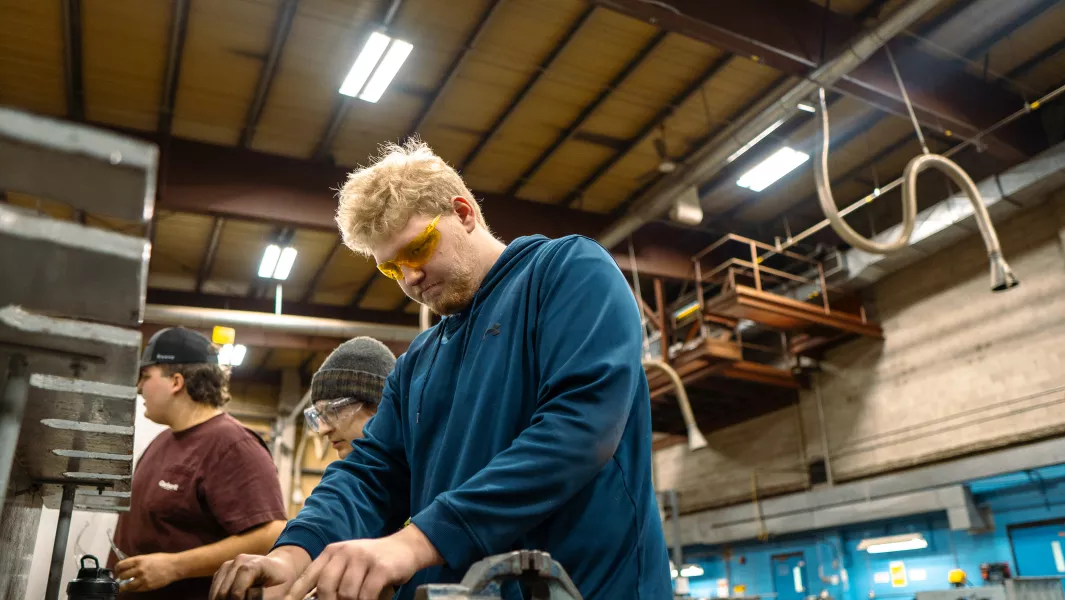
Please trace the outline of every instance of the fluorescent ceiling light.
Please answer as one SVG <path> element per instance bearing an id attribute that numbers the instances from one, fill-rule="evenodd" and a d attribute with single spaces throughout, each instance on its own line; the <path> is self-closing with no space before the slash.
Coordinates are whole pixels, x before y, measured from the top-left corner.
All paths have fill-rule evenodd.
<path id="1" fill-rule="evenodd" d="M 804 103 L 800 103 L 796 106 L 799 110 L 810 113 L 815 113 L 816 109 L 812 105 Z"/>
<path id="2" fill-rule="evenodd" d="M 358 98 L 375 104 L 381 97 L 387 87 L 393 79 L 413 49 L 413 44 L 399 40 L 394 40 L 369 82 L 360 94 Z"/>
<path id="3" fill-rule="evenodd" d="M 282 250 L 278 245 L 270 244 L 265 250 L 258 272 L 258 276 L 262 278 L 282 280 L 287 279 L 290 274 L 297 255 L 297 250 L 292 247 L 287 247 Z"/>
<path id="4" fill-rule="evenodd" d="M 219 364 L 224 365 L 238 366 L 241 365 L 246 355 L 247 350 L 246 346 L 242 345 L 225 344 L 221 348 L 218 356 Z"/>
<path id="5" fill-rule="evenodd" d="M 274 272 L 281 254 L 281 250 L 279 246 L 271 244 L 265 250 L 258 272 L 258 276 L 264 278 L 270 278 Z"/>
<path id="6" fill-rule="evenodd" d="M 281 253 L 280 257 L 277 263 L 277 267 L 273 273 L 273 279 L 286 280 L 290 273 L 297 255 L 296 249 L 292 247 L 286 247 Z"/>
<path id="7" fill-rule="evenodd" d="M 379 100 L 413 49 L 413 45 L 407 42 L 392 38 L 380 32 L 374 32 L 367 41 L 341 86 L 339 92 L 345 95 L 359 98 L 374 104 Z"/>
<path id="8" fill-rule="evenodd" d="M 885 537 L 865 539 L 860 542 L 857 549 L 860 551 L 866 551 L 872 554 L 887 553 L 901 551 L 923 549 L 928 547 L 928 543 L 922 534 L 916 533 Z"/>
<path id="9" fill-rule="evenodd" d="M 763 161 L 742 175 L 736 185 L 758 192 L 768 187 L 785 175 L 804 163 L 809 159 L 809 155 L 788 147 L 783 147 Z"/>
<path id="10" fill-rule="evenodd" d="M 373 32 L 355 61 L 352 67 L 340 88 L 339 92 L 345 95 L 355 97 L 364 86 L 391 40 L 388 36 L 378 32 Z"/>
<path id="11" fill-rule="evenodd" d="M 703 575 L 704 571 L 702 567 L 698 565 L 687 565 L 681 569 L 680 574 L 683 577 L 698 577 Z"/>
<path id="12" fill-rule="evenodd" d="M 727 162 L 730 163 L 743 154 L 783 124 L 784 120 L 779 120 L 762 132 L 757 136 L 738 150 L 728 157 Z"/>

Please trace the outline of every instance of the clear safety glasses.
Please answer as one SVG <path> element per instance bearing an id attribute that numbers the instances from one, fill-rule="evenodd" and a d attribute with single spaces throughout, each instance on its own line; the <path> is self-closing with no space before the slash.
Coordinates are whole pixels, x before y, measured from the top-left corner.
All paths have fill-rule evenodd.
<path id="1" fill-rule="evenodd" d="M 307 407 L 304 411 L 305 420 L 308 427 L 315 432 L 319 433 L 323 424 L 336 429 L 341 418 L 353 416 L 361 410 L 365 404 L 361 401 L 353 398 L 342 398 L 329 401 L 319 401 Z M 354 412 L 349 409 L 357 404 Z"/>

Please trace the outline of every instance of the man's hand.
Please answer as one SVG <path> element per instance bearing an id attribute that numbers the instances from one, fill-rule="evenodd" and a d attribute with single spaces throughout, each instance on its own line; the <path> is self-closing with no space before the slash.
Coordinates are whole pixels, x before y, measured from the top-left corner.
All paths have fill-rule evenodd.
<path id="1" fill-rule="evenodd" d="M 139 592 L 155 590 L 166 586 L 182 578 L 172 554 L 164 553 L 153 553 L 144 555 L 134 556 L 118 562 L 115 566 L 115 574 L 118 581 L 133 578 L 131 582 L 121 587 L 121 592 Z"/>
<path id="2" fill-rule="evenodd" d="M 243 554 L 239 555 L 233 560 L 225 562 L 214 576 L 208 600 L 220 600 L 254 598 L 253 591 L 266 587 L 266 598 L 279 598 L 290 589 L 299 574 L 311 561 L 310 556 L 303 549 L 293 546 L 284 546 L 276 549 L 267 556 Z"/>
<path id="3" fill-rule="evenodd" d="M 391 536 L 374 540 L 356 540 L 331 544 L 322 553 L 303 573 L 285 595 L 284 600 L 301 600 L 314 589 L 319 600 L 378 600 L 385 589 L 408 581 L 418 570 L 444 562 L 442 557 L 425 535 L 412 524 Z"/>

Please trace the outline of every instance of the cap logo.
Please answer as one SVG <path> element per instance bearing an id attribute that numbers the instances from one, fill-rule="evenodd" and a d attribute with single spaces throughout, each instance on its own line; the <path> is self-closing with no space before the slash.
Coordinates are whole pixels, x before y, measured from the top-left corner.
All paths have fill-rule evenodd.
<path id="1" fill-rule="evenodd" d="M 172 355 L 157 354 L 155 359 L 166 360 L 174 360 L 176 356 Z"/>

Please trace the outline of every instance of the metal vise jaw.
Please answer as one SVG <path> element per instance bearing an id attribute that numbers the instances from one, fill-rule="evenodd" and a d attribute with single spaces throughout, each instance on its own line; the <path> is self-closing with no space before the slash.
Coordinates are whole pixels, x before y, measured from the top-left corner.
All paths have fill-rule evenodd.
<path id="1" fill-rule="evenodd" d="M 501 600 L 500 582 L 507 580 L 521 580 L 528 583 L 533 595 L 531 600 L 582 600 L 579 592 L 561 565 L 552 559 L 545 551 L 522 550 L 488 557 L 476 563 L 467 571 L 460 584 L 433 584 L 418 586 L 414 600 Z"/>

